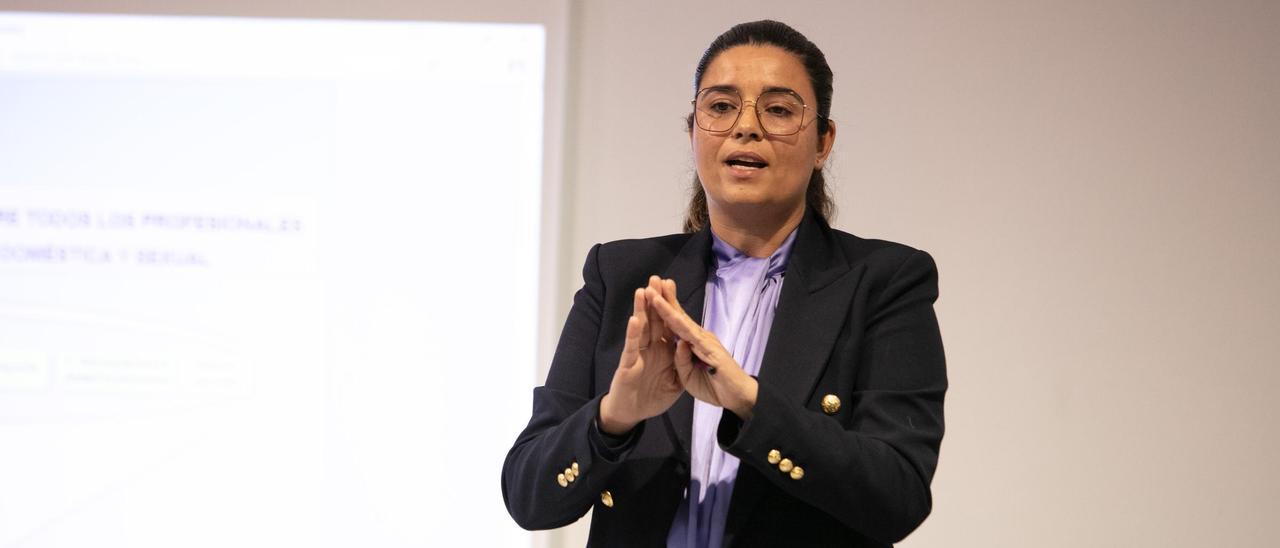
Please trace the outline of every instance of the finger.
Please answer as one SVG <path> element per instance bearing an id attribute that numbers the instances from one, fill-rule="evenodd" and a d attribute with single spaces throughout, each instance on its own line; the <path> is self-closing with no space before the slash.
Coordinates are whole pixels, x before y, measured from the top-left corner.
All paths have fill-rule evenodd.
<path id="1" fill-rule="evenodd" d="M 637 362 L 642 341 L 640 323 L 639 319 L 635 316 L 628 317 L 624 345 L 619 366 L 620 370 L 629 368 Z"/>
<path id="2" fill-rule="evenodd" d="M 694 357 L 695 365 L 708 369 L 710 374 L 715 374 L 716 366 L 724 359 L 732 360 L 717 339 L 712 334 L 707 334 L 702 337 L 696 338 L 689 341 L 691 351 Z"/>
<path id="3" fill-rule="evenodd" d="M 649 331 L 648 320 L 648 309 L 646 292 L 646 288 L 638 288 L 634 296 L 633 313 L 633 317 L 638 318 L 639 324 L 641 341 L 638 350 L 644 350 L 648 345 L 648 335 Z"/>
<path id="4" fill-rule="evenodd" d="M 674 309 L 683 314 L 684 310 L 676 295 L 676 288 L 674 280 L 666 279 L 660 281 L 656 289 L 657 295 L 665 301 Z"/>
<path id="5" fill-rule="evenodd" d="M 663 296 L 668 303 L 685 318 L 692 322 L 692 320 L 688 315 L 679 301 L 677 294 L 677 288 L 674 280 L 666 280 L 663 286 Z"/>
<path id="6" fill-rule="evenodd" d="M 649 301 L 652 307 L 664 321 L 666 327 L 682 339 L 692 340 L 700 336 L 701 328 L 682 312 L 675 308 L 656 292 L 649 295 Z"/>
<path id="7" fill-rule="evenodd" d="M 656 316 L 663 318 L 664 326 L 673 336 L 684 339 L 695 339 L 702 330 L 700 326 L 678 312 L 660 298 L 651 294 L 649 303 Z"/>
<path id="8" fill-rule="evenodd" d="M 662 281 L 662 293 L 665 299 L 672 305 L 679 307 L 679 302 L 677 297 L 676 284 L 674 280 L 668 279 Z"/>
<path id="9" fill-rule="evenodd" d="M 672 332 L 667 326 L 661 315 L 650 305 L 649 318 L 649 331 L 646 339 L 647 345 L 651 347 L 657 345 L 668 345 L 674 338 Z"/>
<path id="10" fill-rule="evenodd" d="M 666 300 L 682 319 L 687 324 L 699 331 L 701 330 L 701 326 L 697 322 L 693 320 L 683 308 L 677 296 L 677 289 L 675 281 L 668 279 L 663 283 L 663 294 Z"/>
<path id="11" fill-rule="evenodd" d="M 660 287 L 660 295 L 683 320 L 691 324 L 697 325 L 697 322 L 694 321 L 683 308 L 677 296 L 677 286 L 673 279 L 662 280 Z"/>
<path id="12" fill-rule="evenodd" d="M 673 309 L 665 300 L 650 294 L 649 299 L 650 306 L 665 320 L 666 327 L 682 340 L 690 343 L 690 349 L 695 356 L 714 371 L 714 365 L 724 352 L 723 347 L 717 338 L 705 330 L 686 315 Z"/>
<path id="13" fill-rule="evenodd" d="M 648 339 L 650 345 L 663 344 L 663 339 L 667 334 L 668 329 L 665 327 L 665 322 L 659 314 L 653 314 L 649 316 L 650 325 Z M 646 300 L 651 300 L 647 291 L 651 289 L 655 290 L 661 288 L 661 278 L 652 275 L 649 279 L 649 284 L 646 290 Z"/>

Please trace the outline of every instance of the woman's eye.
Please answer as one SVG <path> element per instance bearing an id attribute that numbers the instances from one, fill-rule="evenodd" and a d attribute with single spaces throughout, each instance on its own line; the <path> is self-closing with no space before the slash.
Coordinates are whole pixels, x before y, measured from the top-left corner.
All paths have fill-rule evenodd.
<path id="1" fill-rule="evenodd" d="M 737 108 L 736 105 L 726 101 L 721 101 L 710 104 L 710 110 L 714 112 L 720 113 L 724 113 L 731 112 Z"/>
<path id="2" fill-rule="evenodd" d="M 787 105 L 774 104 L 766 107 L 765 112 L 771 116 L 780 117 L 789 117 L 795 114 L 794 108 Z"/>

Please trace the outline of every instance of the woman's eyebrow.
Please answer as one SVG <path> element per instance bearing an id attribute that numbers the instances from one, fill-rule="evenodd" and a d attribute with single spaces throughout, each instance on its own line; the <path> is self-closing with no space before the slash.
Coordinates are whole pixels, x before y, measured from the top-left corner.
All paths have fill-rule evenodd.
<path id="1" fill-rule="evenodd" d="M 725 84 L 727 85 L 715 85 L 706 87 L 699 91 L 724 91 L 741 92 L 737 86 Z M 763 89 L 762 93 L 778 92 L 798 94 L 794 89 L 783 86 L 768 86 Z"/>
<path id="2" fill-rule="evenodd" d="M 777 92 L 792 93 L 798 95 L 800 94 L 794 90 L 790 88 L 779 86 L 772 86 L 766 87 L 763 91 L 763 93 Z"/>
<path id="3" fill-rule="evenodd" d="M 700 92 L 705 91 L 728 91 L 737 92 L 739 91 L 737 87 L 732 85 L 716 85 L 703 88 Z"/>

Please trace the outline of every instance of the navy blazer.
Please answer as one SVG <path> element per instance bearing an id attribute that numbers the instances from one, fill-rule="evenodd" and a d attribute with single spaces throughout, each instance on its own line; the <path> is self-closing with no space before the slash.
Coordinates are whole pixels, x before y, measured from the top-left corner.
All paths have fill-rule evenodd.
<path id="1" fill-rule="evenodd" d="M 928 253 L 897 243 L 862 238 L 833 229 L 810 211 L 799 227 L 758 378 L 759 388 L 752 419 L 745 422 L 725 411 L 717 432 L 720 447 L 741 460 L 725 530 L 725 546 L 822 546 L 887 547 L 913 531 L 931 511 L 931 483 L 944 430 L 943 403 L 947 383 L 942 342 L 933 305 L 938 295 L 936 266 Z M 700 322 L 711 251 L 711 235 L 706 227 L 700 232 L 594 245 L 583 268 L 584 286 L 577 292 L 544 386 L 535 388 L 532 417 L 505 459 L 502 478 L 504 501 L 511 516 L 525 529 L 548 529 L 570 524 L 594 507 L 588 546 L 663 546 L 688 482 L 693 399 L 685 393 L 668 412 L 639 423 L 623 451 L 612 450 L 595 427 L 600 399 L 608 389 L 618 363 L 636 288 L 645 286 L 652 273 L 675 280 L 683 309 Z M 778 455 L 805 471 L 798 479 L 778 468 Z"/>

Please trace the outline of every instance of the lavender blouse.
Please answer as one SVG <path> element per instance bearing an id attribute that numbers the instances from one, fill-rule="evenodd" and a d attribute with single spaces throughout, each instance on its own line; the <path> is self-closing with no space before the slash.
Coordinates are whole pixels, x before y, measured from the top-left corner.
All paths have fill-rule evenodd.
<path id="1" fill-rule="evenodd" d="M 703 327 L 711 331 L 749 375 L 758 375 L 782 286 L 784 274 L 796 234 L 794 230 L 779 248 L 768 258 L 753 258 L 739 251 L 712 234 L 713 271 L 707 279 Z M 739 463 L 738 459 L 726 453 L 718 446 L 716 433 L 722 412 L 721 408 L 695 400 L 693 418 L 690 482 L 670 529 L 667 543 L 669 548 L 691 548 L 718 547 L 722 545 L 724 528 Z"/>

